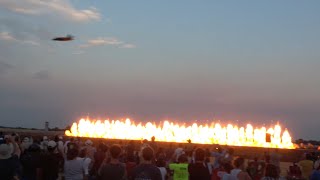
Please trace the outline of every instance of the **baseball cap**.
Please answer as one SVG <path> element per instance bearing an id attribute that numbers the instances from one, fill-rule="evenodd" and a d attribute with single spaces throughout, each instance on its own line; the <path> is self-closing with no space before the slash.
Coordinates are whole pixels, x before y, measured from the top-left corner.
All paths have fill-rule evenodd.
<path id="1" fill-rule="evenodd" d="M 94 143 L 90 140 L 86 140 L 85 145 L 92 145 Z"/>
<path id="2" fill-rule="evenodd" d="M 0 159 L 9 159 L 11 156 L 10 151 L 10 147 L 6 144 L 1 144 L 0 147 Z"/>
<path id="3" fill-rule="evenodd" d="M 48 148 L 55 148 L 57 144 L 56 142 L 51 140 L 51 141 L 48 142 Z"/>

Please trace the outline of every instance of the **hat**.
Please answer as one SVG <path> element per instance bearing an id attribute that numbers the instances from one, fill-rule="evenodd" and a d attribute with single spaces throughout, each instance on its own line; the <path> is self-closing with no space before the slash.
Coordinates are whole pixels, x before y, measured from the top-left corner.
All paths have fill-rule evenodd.
<path id="1" fill-rule="evenodd" d="M 56 143 L 56 142 L 51 140 L 51 141 L 48 142 L 48 148 L 55 148 L 57 144 Z"/>
<path id="2" fill-rule="evenodd" d="M 40 150 L 40 146 L 38 144 L 34 143 L 33 144 L 29 146 L 28 150 L 32 152 L 39 152 Z"/>
<path id="3" fill-rule="evenodd" d="M 0 147 L 0 159 L 9 159 L 11 156 L 10 151 L 10 147 L 6 144 L 1 144 Z"/>
<path id="4" fill-rule="evenodd" d="M 29 142 L 29 138 L 27 137 L 26 136 L 23 140 L 23 142 Z"/>
<path id="5" fill-rule="evenodd" d="M 92 145 L 94 143 L 90 140 L 86 140 L 85 145 Z"/>

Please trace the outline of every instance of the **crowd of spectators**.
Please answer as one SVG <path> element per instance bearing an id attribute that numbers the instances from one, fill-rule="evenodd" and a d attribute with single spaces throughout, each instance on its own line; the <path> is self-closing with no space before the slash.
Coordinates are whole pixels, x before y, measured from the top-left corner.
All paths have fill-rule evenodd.
<path id="1" fill-rule="evenodd" d="M 9 135 L 0 135 L 0 180 L 55 180 L 59 179 L 72 180 L 122 180 L 126 179 L 131 180 L 165 180 L 169 179 L 178 180 L 251 180 L 304 179 L 320 180 L 320 161 L 311 158 L 310 154 L 305 154 L 304 159 L 297 163 L 293 163 L 288 170 L 286 177 L 280 177 L 280 164 L 281 156 L 276 150 L 270 154 L 266 153 L 264 157 L 259 159 L 256 157 L 249 160 L 235 156 L 234 149 L 230 148 L 223 149 L 218 146 L 211 149 L 198 147 L 189 140 L 187 144 L 172 144 L 162 147 L 156 141 L 155 137 L 151 137 L 151 141 L 145 140 L 141 142 L 133 141 L 119 142 L 115 144 L 105 140 L 97 140 L 93 141 L 89 139 L 71 138 L 65 141 L 62 136 L 51 137 L 43 136 L 41 140 L 34 139 L 31 137 L 23 137 L 23 140 L 16 134 Z"/>

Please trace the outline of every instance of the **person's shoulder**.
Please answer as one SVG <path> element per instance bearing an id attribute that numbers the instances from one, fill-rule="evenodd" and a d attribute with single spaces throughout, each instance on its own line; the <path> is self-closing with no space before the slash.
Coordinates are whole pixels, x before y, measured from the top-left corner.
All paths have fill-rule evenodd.
<path id="1" fill-rule="evenodd" d="M 145 169 L 145 166 L 142 164 L 140 164 L 136 166 L 132 169 L 135 171 L 139 171 L 141 169 Z"/>
<path id="2" fill-rule="evenodd" d="M 250 175 L 246 172 L 245 171 L 241 171 L 238 175 L 239 179 L 251 179 Z"/>
<path id="3" fill-rule="evenodd" d="M 145 165 L 145 169 L 147 169 L 151 171 L 158 172 L 160 172 L 160 169 L 156 166 L 152 164 L 148 164 L 146 167 Z"/>
<path id="4" fill-rule="evenodd" d="M 149 171 L 149 172 L 151 171 L 153 173 L 159 173 L 157 172 L 161 173 L 159 168 L 157 166 L 150 164 L 140 164 L 135 167 L 133 169 L 134 172 Z"/>

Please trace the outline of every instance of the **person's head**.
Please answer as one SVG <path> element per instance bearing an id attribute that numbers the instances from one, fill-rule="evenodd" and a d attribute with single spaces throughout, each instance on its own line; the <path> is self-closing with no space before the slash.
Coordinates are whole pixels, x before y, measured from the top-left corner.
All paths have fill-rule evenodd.
<path id="1" fill-rule="evenodd" d="M 268 177 L 274 178 L 275 179 L 279 178 L 279 172 L 276 166 L 272 164 L 267 164 L 265 172 L 265 176 Z"/>
<path id="2" fill-rule="evenodd" d="M 244 158 L 240 157 L 238 158 L 234 161 L 234 166 L 239 169 L 243 169 L 244 168 L 244 164 L 245 162 Z"/>
<path id="3" fill-rule="evenodd" d="M 57 134 L 54 138 L 54 141 L 57 142 L 59 141 L 59 138 Z"/>
<path id="4" fill-rule="evenodd" d="M 312 160 L 312 155 L 309 153 L 308 152 L 305 156 L 305 159 L 308 160 Z"/>
<path id="5" fill-rule="evenodd" d="M 15 137 L 14 135 L 14 140 L 16 143 L 20 143 L 20 136 L 16 135 Z"/>
<path id="6" fill-rule="evenodd" d="M 25 143 L 29 143 L 30 141 L 31 140 L 27 137 L 24 137 L 22 142 Z"/>
<path id="7" fill-rule="evenodd" d="M 150 147 L 146 147 L 142 149 L 142 158 L 146 161 L 151 161 L 152 160 L 154 156 L 154 152 L 152 148 Z"/>
<path id="8" fill-rule="evenodd" d="M 144 144 L 148 143 L 148 141 L 149 140 L 145 139 L 141 142 Z"/>
<path id="9" fill-rule="evenodd" d="M 4 138 L 5 143 L 8 144 L 12 142 L 12 139 L 11 135 L 5 135 Z"/>
<path id="10" fill-rule="evenodd" d="M 56 142 L 51 140 L 51 141 L 48 142 L 48 147 L 47 147 L 49 152 L 53 152 L 56 148 L 57 147 L 57 143 Z"/>
<path id="11" fill-rule="evenodd" d="M 81 149 L 79 153 L 79 157 L 84 158 L 87 156 L 87 150 L 88 149 L 85 148 Z"/>
<path id="12" fill-rule="evenodd" d="M 231 170 L 233 169 L 233 165 L 232 167 L 231 163 L 224 163 L 223 165 L 223 169 L 228 173 L 230 174 Z"/>
<path id="13" fill-rule="evenodd" d="M 88 146 L 92 146 L 93 144 L 93 142 L 92 141 L 88 139 L 88 140 L 85 141 L 85 145 Z"/>
<path id="14" fill-rule="evenodd" d="M 188 161 L 187 155 L 183 154 L 178 157 L 178 162 L 181 163 L 187 163 Z"/>
<path id="15" fill-rule="evenodd" d="M 98 150 L 102 151 L 103 152 L 107 152 L 108 151 L 108 147 L 103 143 L 100 143 L 98 146 Z"/>
<path id="16" fill-rule="evenodd" d="M 30 145 L 28 149 L 29 152 L 39 153 L 41 151 L 40 146 L 36 143 L 34 143 Z"/>
<path id="17" fill-rule="evenodd" d="M 206 154 L 204 150 L 205 149 L 199 148 L 198 147 L 195 151 L 195 161 L 204 161 L 205 159 L 205 154 Z"/>
<path id="18" fill-rule="evenodd" d="M 155 136 L 152 136 L 151 139 L 152 142 L 155 142 Z"/>
<path id="19" fill-rule="evenodd" d="M 48 137 L 47 136 L 43 136 L 43 139 L 41 139 L 45 142 L 49 141 L 48 140 Z"/>
<path id="20" fill-rule="evenodd" d="M 113 159 L 118 159 L 120 157 L 122 149 L 121 149 L 120 145 L 116 144 L 115 144 L 111 146 L 109 150 L 110 154 Z"/>
<path id="21" fill-rule="evenodd" d="M 71 160 L 75 159 L 78 155 L 79 152 L 77 148 L 71 148 L 73 149 L 68 149 L 67 156 L 67 160 Z"/>

